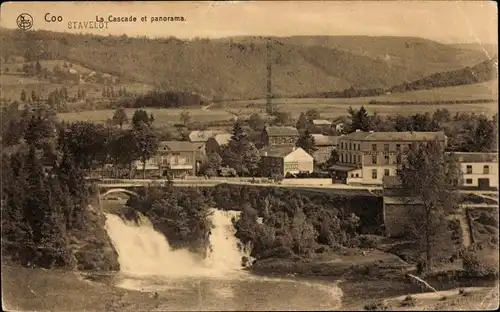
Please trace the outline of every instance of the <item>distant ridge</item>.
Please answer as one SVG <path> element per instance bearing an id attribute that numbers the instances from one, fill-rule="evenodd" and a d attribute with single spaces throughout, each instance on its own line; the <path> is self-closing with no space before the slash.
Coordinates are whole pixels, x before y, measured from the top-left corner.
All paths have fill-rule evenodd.
<path id="1" fill-rule="evenodd" d="M 55 59 L 72 61 L 94 70 L 118 76 L 123 81 L 138 82 L 168 90 L 196 92 L 207 98 L 238 99 L 264 98 L 266 91 L 266 54 L 263 39 L 258 37 L 238 37 L 208 40 L 204 39 L 182 40 L 173 37 L 158 39 L 69 34 L 44 31 L 23 31 L 0 29 L 0 44 L 3 56 L 23 56 L 29 61 L 40 59 Z M 292 97 L 302 94 L 320 92 L 326 90 L 340 91 L 350 87 L 366 89 L 373 88 L 387 89 L 405 82 L 417 80 L 438 72 L 457 70 L 469 66 L 473 66 L 488 58 L 481 51 L 459 48 L 425 39 L 408 37 L 330 36 L 295 36 L 275 39 L 282 44 L 273 44 L 274 63 L 273 68 L 273 97 Z"/>

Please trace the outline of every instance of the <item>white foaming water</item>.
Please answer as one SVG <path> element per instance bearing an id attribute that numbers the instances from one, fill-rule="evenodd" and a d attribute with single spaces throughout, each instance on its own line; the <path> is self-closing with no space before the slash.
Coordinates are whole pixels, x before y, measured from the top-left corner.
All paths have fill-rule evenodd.
<path id="1" fill-rule="evenodd" d="M 232 223 L 232 218 L 238 218 L 241 212 L 237 211 L 223 211 L 214 209 L 213 211 L 212 220 L 214 227 L 211 232 L 210 241 L 212 251 L 208 253 L 207 262 L 210 267 L 218 271 L 234 271 L 242 269 L 242 258 L 246 254 L 238 248 L 238 240 L 235 236 L 235 229 Z"/>
<path id="2" fill-rule="evenodd" d="M 202 259 L 197 255 L 183 249 L 171 250 L 167 240 L 162 233 L 155 231 L 149 219 L 141 215 L 138 224 L 133 221 L 124 221 L 119 216 L 112 214 L 106 214 L 106 229 L 118 254 L 118 259 L 122 272 L 128 275 L 139 276 L 164 276 L 175 277 L 190 276 L 223 277 L 230 273 L 241 272 L 242 258 L 245 254 L 238 249 L 238 242 L 234 235 L 235 231 L 231 221 L 231 217 L 238 217 L 239 212 L 225 212 L 213 209 L 212 221 L 214 225 L 210 238 L 211 250 L 206 260 Z"/>
<path id="3" fill-rule="evenodd" d="M 117 251 L 122 273 L 116 286 L 123 288 L 155 293 L 158 298 L 158 305 L 157 311 L 204 310 L 214 311 L 233 310 L 308 310 L 312 309 L 327 310 L 339 309 L 342 293 L 336 284 L 331 285 L 311 283 L 304 281 L 262 277 L 249 274 L 242 270 L 242 258 L 246 254 L 239 250 L 234 228 L 231 219 L 239 216 L 239 212 L 231 211 L 226 212 L 213 209 L 212 221 L 214 225 L 210 238 L 211 249 L 206 260 L 186 250 L 172 250 L 163 234 L 154 230 L 148 218 L 141 216 L 138 224 L 132 221 L 125 221 L 116 215 L 106 214 L 106 229 Z"/>

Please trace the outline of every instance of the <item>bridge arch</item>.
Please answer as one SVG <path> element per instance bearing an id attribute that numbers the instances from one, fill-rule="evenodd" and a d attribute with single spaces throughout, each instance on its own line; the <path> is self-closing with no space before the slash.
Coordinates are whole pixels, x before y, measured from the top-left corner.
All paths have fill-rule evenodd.
<path id="1" fill-rule="evenodd" d="M 116 193 L 124 193 L 130 195 L 132 195 L 136 197 L 140 197 L 139 196 L 136 192 L 132 191 L 122 188 L 114 188 L 116 189 L 112 189 L 108 190 L 102 194 L 100 196 L 101 200 L 102 199 L 111 194 Z"/>

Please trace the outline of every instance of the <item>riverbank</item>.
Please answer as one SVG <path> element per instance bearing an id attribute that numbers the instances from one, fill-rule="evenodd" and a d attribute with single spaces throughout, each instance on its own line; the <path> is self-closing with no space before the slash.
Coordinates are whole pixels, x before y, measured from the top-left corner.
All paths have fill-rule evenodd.
<path id="1" fill-rule="evenodd" d="M 430 290 L 423 287 L 406 276 L 409 273 L 416 274 L 416 266 L 407 263 L 393 254 L 377 250 L 345 249 L 341 252 L 324 254 L 308 260 L 299 260 L 269 259 L 257 262 L 250 271 L 255 274 L 297 279 L 317 280 L 328 283 L 336 283 L 341 289 L 343 294 L 342 305 L 342 310 L 362 310 L 366 307 L 389 300 L 389 304 L 393 309 L 410 308 L 404 306 L 400 308 L 399 304 L 407 295 L 418 296 L 423 295 Z M 439 291 L 446 291 L 437 299 L 428 298 L 420 302 L 430 309 L 435 305 L 441 310 L 462 308 L 461 304 L 468 306 L 480 303 L 482 297 L 486 293 L 497 293 L 496 297 L 489 295 L 493 301 L 498 297 L 498 281 L 485 279 L 475 279 L 464 277 L 451 277 L 440 278 L 441 275 L 424 278 L 430 285 Z M 460 288 L 476 287 L 465 296 L 457 297 Z M 443 301 L 442 297 L 447 297 Z"/>
<path id="2" fill-rule="evenodd" d="M 113 287 L 114 273 L 104 276 L 100 273 L 100 282 L 91 282 L 82 278 L 77 272 L 61 270 L 30 269 L 17 266 L 2 265 L 2 278 L 3 302 L 5 310 L 70 311 L 134 311 L 138 310 L 147 311 L 157 310 L 165 306 L 165 301 L 161 294 L 157 298 L 153 294 Z M 460 289 L 450 284 L 448 291 L 436 293 L 422 293 L 418 286 L 394 279 L 362 280 L 347 279 L 339 283 L 343 293 L 341 310 L 361 310 L 376 303 L 383 304 L 395 310 L 420 310 L 424 309 L 457 310 L 476 309 L 480 307 L 487 309 L 492 309 L 498 305 L 498 282 L 496 287 L 488 287 L 465 289 L 465 294 L 460 294 Z M 299 279 L 316 280 L 328 283 L 339 282 L 331 277 L 308 277 L 296 275 L 293 279 Z M 410 293 L 415 300 L 415 306 L 401 306 Z M 170 310 L 176 310 L 175 302 L 168 302 Z M 437 290 L 443 290 L 437 284 L 430 282 Z M 178 310 L 183 309 L 182 305 L 178 305 Z"/>

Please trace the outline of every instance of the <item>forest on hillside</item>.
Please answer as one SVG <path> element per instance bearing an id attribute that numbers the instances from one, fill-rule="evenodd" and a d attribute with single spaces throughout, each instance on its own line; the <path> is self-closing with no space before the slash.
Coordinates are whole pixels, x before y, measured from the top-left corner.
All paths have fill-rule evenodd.
<path id="1" fill-rule="evenodd" d="M 64 60 L 78 64 L 95 71 L 110 74 L 125 82 L 141 82 L 166 91 L 194 92 L 210 99 L 217 97 L 225 99 L 249 99 L 266 97 L 266 47 L 262 39 L 241 41 L 231 38 L 215 40 L 197 38 L 190 40 L 181 40 L 173 37 L 152 39 L 144 37 L 133 38 L 125 36 L 103 36 L 35 31 L 26 32 L 5 30 L 0 30 L 0 43 L 4 63 L 22 56 L 25 61 L 32 62 L 39 60 Z M 305 94 L 329 91 L 336 92 L 351 88 L 360 89 L 386 89 L 405 82 L 420 79 L 432 73 L 472 66 L 486 58 L 480 51 L 463 50 L 420 38 L 396 38 L 379 40 L 362 37 L 357 38 L 356 42 L 365 48 L 362 54 L 348 38 L 336 38 L 335 44 L 308 43 L 312 37 L 290 39 L 280 37 L 272 41 L 273 75 L 273 97 L 291 97 Z"/>

